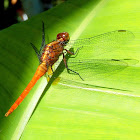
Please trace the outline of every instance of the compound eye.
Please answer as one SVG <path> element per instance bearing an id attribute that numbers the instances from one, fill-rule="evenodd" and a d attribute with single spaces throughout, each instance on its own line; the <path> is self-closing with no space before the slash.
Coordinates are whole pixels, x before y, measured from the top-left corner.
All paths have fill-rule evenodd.
<path id="1" fill-rule="evenodd" d="M 57 33 L 57 39 L 63 38 L 62 37 L 61 33 L 60 32 L 58 35 Z"/>

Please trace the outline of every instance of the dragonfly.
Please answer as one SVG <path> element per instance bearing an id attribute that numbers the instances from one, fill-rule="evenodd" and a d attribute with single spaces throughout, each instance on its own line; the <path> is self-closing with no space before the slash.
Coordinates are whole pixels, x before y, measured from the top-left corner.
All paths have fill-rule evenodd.
<path id="1" fill-rule="evenodd" d="M 88 46 L 87 49 L 95 49 L 96 52 L 96 48 L 101 49 L 103 49 L 99 52 L 106 52 L 105 48 L 106 48 L 105 44 L 108 46 L 110 46 L 107 51 L 117 48 L 121 45 L 119 44 L 125 43 L 134 38 L 134 36 L 132 32 L 125 30 L 118 30 L 109 32 L 95 36 L 88 38 L 79 39 L 75 40 L 70 40 L 70 38 L 69 33 L 66 32 L 58 33 L 56 39 L 48 44 L 46 44 L 45 39 L 45 35 L 44 22 L 42 22 L 42 42 L 41 46 L 39 50 L 31 43 L 31 45 L 35 52 L 37 56 L 39 61 L 39 65 L 32 79 L 24 90 L 19 97 L 14 103 L 5 115 L 7 117 L 16 109 L 28 94 L 30 91 L 34 86 L 39 79 L 48 72 L 49 69 L 51 69 L 53 73 L 53 70 L 52 66 L 53 66 L 59 58 L 60 55 L 64 56 L 63 57 L 64 64 L 69 74 L 71 72 L 79 76 L 80 79 L 84 81 L 84 80 L 78 72 L 69 68 L 65 55 L 64 51 L 71 55 L 74 55 L 78 53 L 80 49 L 84 46 Z M 77 48 L 75 52 L 75 53 L 69 50 L 65 49 L 65 45 L 66 47 L 67 45 L 70 47 Z M 79 61 L 75 63 L 68 63 L 71 64 L 72 64 L 73 67 L 77 65 L 83 64 L 83 60 L 82 62 Z M 114 61 L 120 61 L 118 60 L 111 60 Z M 84 67 L 84 69 L 88 68 L 89 67 Z M 89 61 L 89 59 L 87 63 L 88 65 Z M 114 46 L 116 47 L 111 47 Z"/>

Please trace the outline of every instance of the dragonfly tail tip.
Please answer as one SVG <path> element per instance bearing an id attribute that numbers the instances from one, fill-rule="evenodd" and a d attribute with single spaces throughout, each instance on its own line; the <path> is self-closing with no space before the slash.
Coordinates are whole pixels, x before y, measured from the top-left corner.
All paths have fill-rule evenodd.
<path id="1" fill-rule="evenodd" d="M 5 117 L 7 117 L 12 113 L 8 111 L 5 115 Z"/>

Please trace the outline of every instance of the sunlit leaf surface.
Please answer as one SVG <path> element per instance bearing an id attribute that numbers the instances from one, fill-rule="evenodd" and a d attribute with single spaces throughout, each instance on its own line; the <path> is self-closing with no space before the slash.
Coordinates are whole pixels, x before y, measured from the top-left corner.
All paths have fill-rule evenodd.
<path id="1" fill-rule="evenodd" d="M 139 92 L 140 74 L 139 62 L 140 58 L 140 41 L 139 24 L 140 26 L 139 13 L 139 0 L 132 1 L 130 0 L 88 0 L 70 0 L 48 11 L 38 15 L 25 22 L 14 25 L 0 32 L 0 92 L 0 140 L 18 139 L 27 140 L 43 139 L 52 140 L 60 139 L 64 140 L 111 139 L 126 139 L 135 140 L 140 138 L 140 96 Z M 45 24 L 45 31 L 49 38 L 49 42 L 55 39 L 57 34 L 64 31 L 69 32 L 71 40 L 95 37 L 93 42 L 92 39 L 81 42 L 81 47 L 75 58 L 67 55 L 68 63 L 69 67 L 80 74 L 84 81 L 81 80 L 78 75 L 72 73 L 68 74 L 63 63 L 58 63 L 54 66 L 55 72 L 47 85 L 46 77 L 42 77 L 37 83 L 30 93 L 17 109 L 8 117 L 3 117 L 6 112 L 18 97 L 30 81 L 39 63 L 37 57 L 30 44 L 31 41 L 39 49 L 41 45 L 42 29 L 42 20 Z M 113 33 L 119 30 L 127 30 L 124 34 L 112 36 Z M 75 51 L 80 45 L 77 46 L 75 41 L 68 46 L 73 47 L 71 51 Z M 55 84 L 52 83 L 55 79 Z"/>

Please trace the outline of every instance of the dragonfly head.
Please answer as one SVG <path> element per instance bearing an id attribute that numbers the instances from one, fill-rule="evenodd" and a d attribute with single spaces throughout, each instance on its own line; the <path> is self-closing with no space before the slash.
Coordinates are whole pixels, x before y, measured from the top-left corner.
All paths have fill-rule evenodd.
<path id="1" fill-rule="evenodd" d="M 70 39 L 69 34 L 70 33 L 65 32 L 57 34 L 57 40 L 61 38 L 63 38 L 63 39 L 65 43 L 65 44 L 69 42 Z"/>

